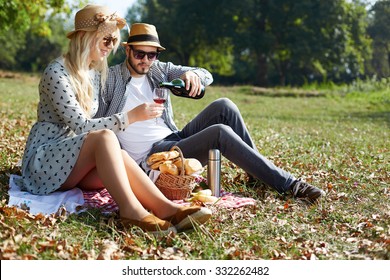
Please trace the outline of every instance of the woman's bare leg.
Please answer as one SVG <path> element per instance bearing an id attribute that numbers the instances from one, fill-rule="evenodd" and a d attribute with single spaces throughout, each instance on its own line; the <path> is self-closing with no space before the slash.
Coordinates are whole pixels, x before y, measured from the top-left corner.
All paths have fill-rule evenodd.
<path id="1" fill-rule="evenodd" d="M 126 164 L 128 155 L 126 151 L 122 150 L 126 168 L 130 184 L 133 191 L 137 198 L 145 208 L 151 210 L 157 216 L 161 218 L 173 215 L 178 209 L 179 205 L 167 199 L 157 188 L 144 172 L 137 164 L 133 165 L 134 161 L 130 158 L 130 164 Z M 104 186 L 97 172 L 97 168 L 93 168 L 79 183 L 77 186 L 84 190 L 98 190 L 104 188 Z M 166 207 L 161 207 L 161 205 L 166 205 Z"/>
<path id="2" fill-rule="evenodd" d="M 133 167 L 125 167 L 121 149 L 118 141 L 114 133 L 108 130 L 93 131 L 87 135 L 80 152 L 79 157 L 73 169 L 68 178 L 63 185 L 61 190 L 71 189 L 79 185 L 85 178 L 94 174 L 93 171 L 95 168 L 103 184 L 118 205 L 121 217 L 131 219 L 140 220 L 149 214 L 136 197 L 130 185 L 128 174 Z"/>
<path id="3" fill-rule="evenodd" d="M 91 190 L 100 190 L 104 188 L 105 188 L 102 181 L 99 176 L 96 168 L 94 168 L 78 183 L 78 187 L 82 189 L 87 191 Z"/>
<path id="4" fill-rule="evenodd" d="M 144 207 L 152 211 L 156 216 L 160 218 L 164 218 L 172 215 L 176 213 L 181 206 L 178 204 L 173 202 L 165 197 L 145 173 L 128 154 L 126 151 L 122 150 L 123 159 L 129 180 L 133 191 L 137 198 Z"/>
<path id="5" fill-rule="evenodd" d="M 164 218 L 172 215 L 176 213 L 180 206 L 168 199 L 162 194 L 145 173 L 128 154 L 126 151 L 122 150 L 122 155 L 127 173 L 127 177 L 134 194 L 143 206 L 147 209 L 152 211 L 158 218 Z M 84 190 L 94 190 L 104 188 L 104 186 L 97 172 L 97 168 L 93 168 L 77 185 Z"/>

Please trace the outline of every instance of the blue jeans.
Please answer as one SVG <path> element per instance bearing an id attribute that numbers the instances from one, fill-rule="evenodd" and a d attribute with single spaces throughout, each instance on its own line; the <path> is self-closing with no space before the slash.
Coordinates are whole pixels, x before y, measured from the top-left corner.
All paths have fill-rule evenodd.
<path id="1" fill-rule="evenodd" d="M 219 149 L 222 155 L 251 175 L 272 187 L 281 194 L 289 190 L 295 179 L 291 174 L 277 167 L 269 160 L 259 153 L 253 141 L 252 140 L 237 106 L 232 101 L 227 98 L 220 98 L 209 105 L 180 131 L 174 133 L 162 140 L 154 144 L 150 154 L 157 152 L 170 150 L 172 146 L 176 145 L 182 150 L 184 157 L 191 158 L 197 158 L 205 166 L 208 160 L 208 151 L 211 149 Z"/>

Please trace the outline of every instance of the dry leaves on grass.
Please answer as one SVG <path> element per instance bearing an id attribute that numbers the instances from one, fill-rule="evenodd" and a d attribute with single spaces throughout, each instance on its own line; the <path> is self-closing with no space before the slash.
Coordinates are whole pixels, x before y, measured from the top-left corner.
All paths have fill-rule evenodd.
<path id="1" fill-rule="evenodd" d="M 2 166 L 14 166 L 17 164 L 18 160 L 22 158 L 25 145 L 28 136 L 27 136 L 30 126 L 29 122 L 21 115 L 21 119 L 9 119 L 6 114 L 0 112 L 0 150 L 2 154 L 6 155 L 8 156 L 1 159 Z"/>
<path id="2" fill-rule="evenodd" d="M 66 240 L 55 240 L 58 222 L 64 220 L 66 216 L 62 216 L 64 212 L 62 211 L 55 215 L 46 216 L 41 214 L 35 215 L 31 215 L 26 211 L 15 207 L 1 206 L 0 209 L 0 222 L 1 234 L 0 238 L 2 241 L 0 249 L 1 259 L 40 259 L 39 254 L 41 254 L 47 250 L 51 250 L 57 252 L 57 256 L 61 259 L 63 255 L 68 255 L 65 251 L 67 247 Z M 48 233 L 46 236 L 40 235 L 39 232 L 45 229 Z M 31 248 L 31 250 L 23 251 L 26 247 Z"/>

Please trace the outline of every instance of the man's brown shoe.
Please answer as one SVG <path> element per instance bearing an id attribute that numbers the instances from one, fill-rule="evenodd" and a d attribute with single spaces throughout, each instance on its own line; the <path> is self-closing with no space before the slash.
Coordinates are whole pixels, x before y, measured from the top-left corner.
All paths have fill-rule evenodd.
<path id="1" fill-rule="evenodd" d="M 291 191 L 293 195 L 295 198 L 307 200 L 309 202 L 313 203 L 317 201 L 321 197 L 325 196 L 325 192 L 322 190 L 303 181 L 299 180 L 297 181 L 296 181 L 292 187 Z"/>
<path id="2" fill-rule="evenodd" d="M 168 234 L 171 232 L 177 233 L 175 226 L 171 223 L 165 220 L 162 220 L 152 214 L 149 214 L 141 220 L 139 221 L 125 218 L 121 218 L 121 222 L 124 227 L 135 226 L 139 227 L 140 228 L 144 231 L 149 233 L 155 236 L 163 236 Z"/>
<path id="3" fill-rule="evenodd" d="M 174 225 L 178 231 L 182 231 L 187 230 L 193 228 L 194 223 L 203 224 L 210 218 L 212 214 L 211 210 L 205 207 L 193 206 L 184 206 L 179 209 L 176 214 L 165 219 Z"/>

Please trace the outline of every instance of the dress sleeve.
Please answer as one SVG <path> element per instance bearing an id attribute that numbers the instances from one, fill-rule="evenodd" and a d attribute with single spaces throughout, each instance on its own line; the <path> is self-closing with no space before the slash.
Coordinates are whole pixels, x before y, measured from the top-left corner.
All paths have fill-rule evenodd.
<path id="1" fill-rule="evenodd" d="M 77 134 L 94 130 L 105 129 L 109 129 L 115 132 L 122 131 L 128 126 L 127 116 L 126 113 L 119 113 L 108 117 L 93 119 L 87 115 L 81 107 L 76 97 L 74 89 L 69 80 L 69 75 L 65 69 L 64 66 L 58 63 L 54 63 L 47 67 L 43 75 L 40 85 L 40 94 L 47 95 L 47 97 L 52 106 L 54 112 L 57 116 L 59 120 L 72 129 Z"/>

